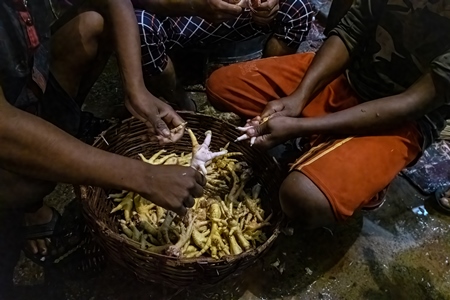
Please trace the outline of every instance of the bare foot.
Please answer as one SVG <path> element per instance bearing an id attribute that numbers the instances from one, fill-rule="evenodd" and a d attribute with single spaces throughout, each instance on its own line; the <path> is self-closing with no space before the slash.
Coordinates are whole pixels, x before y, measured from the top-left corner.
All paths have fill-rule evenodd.
<path id="1" fill-rule="evenodd" d="M 51 208 L 44 204 L 39 210 L 34 213 L 25 214 L 25 226 L 39 225 L 44 224 L 50 222 L 53 216 L 53 212 Z M 49 237 L 44 239 L 28 240 L 26 243 L 26 248 L 34 254 L 39 254 L 43 256 L 48 255 L 48 250 L 50 243 Z"/>

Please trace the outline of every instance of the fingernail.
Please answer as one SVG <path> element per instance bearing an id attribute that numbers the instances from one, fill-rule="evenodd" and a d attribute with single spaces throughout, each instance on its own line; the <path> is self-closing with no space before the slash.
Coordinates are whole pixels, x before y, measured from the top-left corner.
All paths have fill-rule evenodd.
<path id="1" fill-rule="evenodd" d="M 164 129 L 162 132 L 163 135 L 167 137 L 170 136 L 170 131 L 168 129 Z"/>

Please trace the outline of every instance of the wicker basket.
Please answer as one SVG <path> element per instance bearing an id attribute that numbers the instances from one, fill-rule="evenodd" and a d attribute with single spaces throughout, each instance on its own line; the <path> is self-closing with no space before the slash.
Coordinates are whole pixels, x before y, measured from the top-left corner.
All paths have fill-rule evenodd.
<path id="1" fill-rule="evenodd" d="M 248 251 L 240 255 L 220 260 L 204 258 L 180 259 L 153 253 L 140 249 L 139 244 L 120 235 L 118 229 L 117 216 L 109 214 L 114 204 L 105 199 L 109 192 L 99 188 L 88 186 L 82 186 L 79 191 L 84 213 L 87 219 L 88 226 L 92 229 L 94 237 L 110 259 L 132 272 L 141 280 L 161 283 L 177 288 L 213 286 L 231 275 L 238 274 L 258 260 L 274 242 L 278 235 L 283 217 L 278 203 L 278 192 L 282 178 L 282 174 L 274 160 L 266 154 L 248 146 L 247 143 L 231 143 L 229 151 L 240 151 L 244 154 L 243 159 L 253 167 L 256 180 L 262 184 L 262 204 L 273 212 L 272 227 L 268 229 L 268 240 L 256 249 Z M 144 123 L 132 118 L 111 127 L 94 143 L 95 147 L 136 159 L 139 152 L 147 157 L 162 148 L 157 144 L 145 141 L 146 129 Z M 228 142 L 233 140 L 240 134 L 233 126 L 225 122 L 209 116 L 187 113 L 179 113 L 202 142 L 206 130 L 211 130 L 213 134 L 211 146 L 213 150 L 217 150 Z M 186 133 L 179 142 L 165 147 L 167 151 L 186 152 L 191 152 L 191 145 L 189 137 Z"/>

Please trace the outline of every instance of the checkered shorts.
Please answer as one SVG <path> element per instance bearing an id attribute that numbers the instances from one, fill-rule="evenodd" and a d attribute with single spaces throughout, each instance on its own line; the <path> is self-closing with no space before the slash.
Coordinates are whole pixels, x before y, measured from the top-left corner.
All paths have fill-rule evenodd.
<path id="1" fill-rule="evenodd" d="M 212 24 L 199 17 L 160 17 L 142 10 L 135 10 L 140 30 L 143 69 L 146 76 L 158 75 L 165 69 L 168 59 L 166 51 L 176 47 L 182 48 L 228 41 L 243 41 L 259 35 L 272 32 L 276 38 L 284 42 L 290 47 L 297 49 L 302 41 L 307 37 L 313 17 L 313 10 L 309 0 L 280 0 L 280 8 L 272 24 L 265 26 L 259 26 L 252 22 L 251 13 L 248 9 L 235 19 L 218 24 Z"/>

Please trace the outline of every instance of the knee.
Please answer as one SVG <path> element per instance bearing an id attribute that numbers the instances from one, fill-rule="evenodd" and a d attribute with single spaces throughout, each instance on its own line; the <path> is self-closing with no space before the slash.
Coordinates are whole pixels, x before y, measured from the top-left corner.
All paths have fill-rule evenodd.
<path id="1" fill-rule="evenodd" d="M 307 176 L 299 172 L 292 172 L 284 181 L 280 189 L 280 199 L 281 207 L 286 216 L 298 222 L 307 228 L 314 228 L 326 225 L 334 222 L 334 216 L 328 201 L 321 191 L 318 188 Z"/>
<path id="2" fill-rule="evenodd" d="M 299 17 L 304 17 L 304 14 L 310 13 L 313 9 L 310 1 L 296 0 L 280 0 L 279 3 L 280 8 L 279 9 L 283 14 L 284 19 L 285 18 L 289 18 L 290 20 L 294 19 L 295 20 Z"/>
<path id="3" fill-rule="evenodd" d="M 104 20 L 103 16 L 99 13 L 94 11 L 88 11 L 80 14 L 80 28 L 79 26 L 80 33 L 83 43 L 89 42 L 101 36 L 104 32 L 105 27 L 104 24 Z"/>

